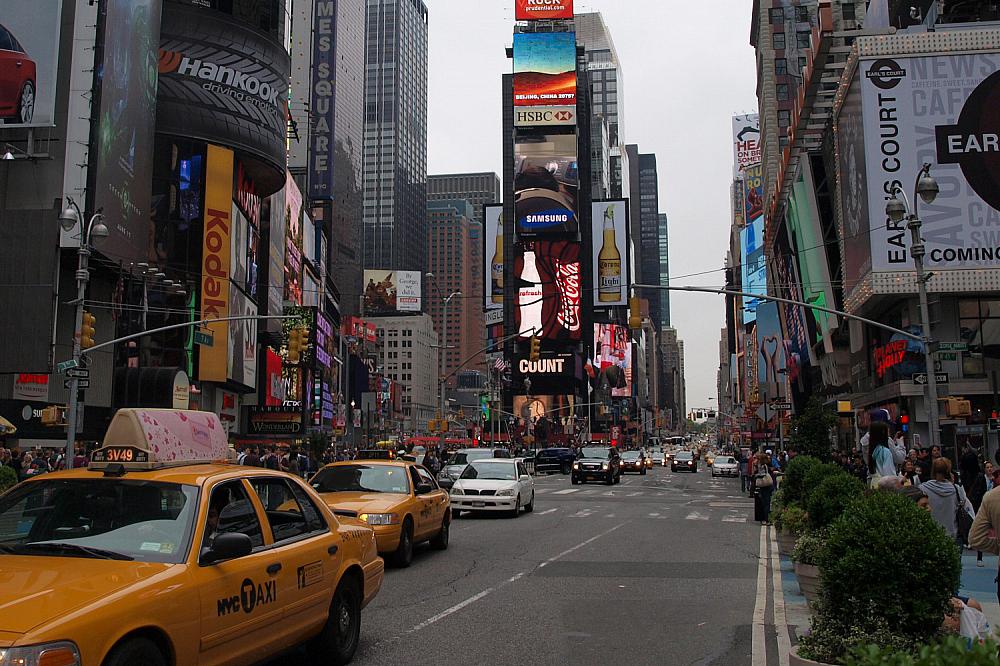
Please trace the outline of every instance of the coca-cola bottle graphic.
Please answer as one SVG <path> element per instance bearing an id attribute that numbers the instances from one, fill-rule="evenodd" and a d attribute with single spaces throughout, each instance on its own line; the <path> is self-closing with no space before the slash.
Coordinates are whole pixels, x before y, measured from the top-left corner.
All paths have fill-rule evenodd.
<path id="1" fill-rule="evenodd" d="M 536 263 L 535 248 L 533 244 L 528 244 L 523 255 L 523 265 L 520 277 L 522 283 L 518 292 L 518 302 L 520 325 L 519 335 L 523 338 L 542 333 L 543 305 L 543 292 L 541 278 Z"/>

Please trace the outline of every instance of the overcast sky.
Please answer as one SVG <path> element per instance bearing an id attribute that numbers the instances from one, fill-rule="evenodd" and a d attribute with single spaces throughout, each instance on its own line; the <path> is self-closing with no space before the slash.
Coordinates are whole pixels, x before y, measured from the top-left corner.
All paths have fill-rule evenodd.
<path id="1" fill-rule="evenodd" d="M 724 286 L 722 271 L 696 277 L 684 276 L 722 268 L 731 220 L 728 196 L 732 178 L 731 115 L 756 111 L 754 53 L 748 42 L 752 3 L 745 0 L 721 0 L 714 2 L 681 2 L 677 0 L 576 0 L 576 13 L 601 11 L 616 44 L 624 75 L 624 142 L 637 144 L 643 153 L 656 153 L 658 163 L 660 211 L 669 215 L 672 284 Z M 430 64 L 428 169 L 430 174 L 472 171 L 494 171 L 502 175 L 501 74 L 513 70 L 504 50 L 512 41 L 514 0 L 426 0 L 430 14 Z M 725 322 L 723 297 L 673 292 L 671 318 L 686 346 L 687 408 L 711 405 L 707 397 L 716 395 L 719 333 Z"/>

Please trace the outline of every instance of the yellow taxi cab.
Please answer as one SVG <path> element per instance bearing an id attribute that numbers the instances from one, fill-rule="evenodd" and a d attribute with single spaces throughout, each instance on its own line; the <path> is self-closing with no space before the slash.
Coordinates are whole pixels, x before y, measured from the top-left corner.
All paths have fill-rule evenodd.
<path id="1" fill-rule="evenodd" d="M 360 460 L 337 462 L 321 468 L 310 481 L 313 488 L 337 516 L 357 517 L 374 529 L 379 553 L 389 557 L 395 566 L 408 567 L 412 559 L 414 544 L 428 540 L 436 550 L 446 550 L 449 543 L 451 513 L 449 494 L 440 488 L 428 470 L 412 462 L 400 461 Z"/>
<path id="2" fill-rule="evenodd" d="M 360 641 L 361 610 L 380 592 L 384 571 L 372 529 L 356 520 L 336 518 L 309 486 L 291 474 L 223 462 L 232 458 L 221 422 L 211 413 L 176 410 L 124 409 L 116 413 L 104 440 L 87 467 L 34 477 L 0 495 L 0 664 L 147 666 L 256 663 L 305 643 L 319 656 L 317 663 L 349 663 Z"/>

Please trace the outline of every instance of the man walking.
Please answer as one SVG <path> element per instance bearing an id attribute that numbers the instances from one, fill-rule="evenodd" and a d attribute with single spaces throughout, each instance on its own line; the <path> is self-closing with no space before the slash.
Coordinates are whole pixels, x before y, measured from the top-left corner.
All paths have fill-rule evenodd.
<path id="1" fill-rule="evenodd" d="M 746 452 L 741 451 L 739 459 L 739 471 L 741 483 L 741 492 L 746 493 L 750 491 L 749 462 Z"/>

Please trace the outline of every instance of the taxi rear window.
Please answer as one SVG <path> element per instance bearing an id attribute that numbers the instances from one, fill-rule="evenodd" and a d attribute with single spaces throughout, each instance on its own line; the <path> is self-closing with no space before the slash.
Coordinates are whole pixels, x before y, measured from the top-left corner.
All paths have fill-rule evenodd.
<path id="1" fill-rule="evenodd" d="M 198 490 L 196 486 L 123 479 L 71 479 L 67 480 L 40 480 L 22 485 L 0 498 L 0 554 L 76 557 L 174 563 L 182 562 L 187 555 L 197 509 Z"/>

